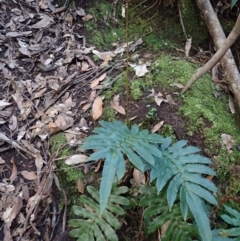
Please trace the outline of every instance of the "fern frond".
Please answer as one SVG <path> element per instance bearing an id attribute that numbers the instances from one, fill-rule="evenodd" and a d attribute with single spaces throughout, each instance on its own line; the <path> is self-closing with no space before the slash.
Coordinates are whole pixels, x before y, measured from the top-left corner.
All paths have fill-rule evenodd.
<path id="1" fill-rule="evenodd" d="M 92 131 L 96 134 L 86 138 L 85 142 L 81 148 L 82 150 L 91 149 L 96 149 L 97 151 L 90 156 L 88 160 L 98 160 L 101 158 L 105 160 L 102 179 L 100 187 L 100 213 L 103 213 L 107 203 L 115 176 L 117 175 L 118 179 L 122 178 L 125 172 L 125 164 L 123 155 L 126 154 L 130 162 L 137 168 L 143 172 L 155 164 L 155 157 L 162 157 L 162 152 L 155 144 L 165 143 L 166 139 L 157 134 L 151 134 L 146 130 L 140 131 L 137 125 L 133 125 L 130 130 L 126 125 L 119 121 L 109 122 L 101 121 L 99 122 L 102 127 L 97 127 Z"/>
<path id="2" fill-rule="evenodd" d="M 172 241 L 170 240 L 179 241 L 188 240 L 192 241 L 192 237 L 199 237 L 199 232 L 197 226 L 191 223 L 188 223 L 183 220 L 179 203 L 173 205 L 172 210 L 173 211 L 169 211 L 168 204 L 166 197 L 164 197 L 163 193 L 157 194 L 157 188 L 145 187 L 140 187 L 140 193 L 145 195 L 140 201 L 140 206 L 146 207 L 143 213 L 144 220 L 150 223 L 148 227 L 148 233 L 151 233 L 164 226 L 164 224 L 168 223 L 167 229 L 161 237 L 161 241 Z M 191 218 L 190 213 L 187 218 Z"/>
<path id="3" fill-rule="evenodd" d="M 206 209 L 205 211 L 204 200 L 214 205 L 218 204 L 212 193 L 218 192 L 216 186 L 209 180 L 202 177 L 202 174 L 207 175 L 215 175 L 215 172 L 205 164 L 211 164 L 211 160 L 196 153 L 200 151 L 198 148 L 191 146 L 186 146 L 187 141 L 180 141 L 170 146 L 162 148 L 162 157 L 158 157 L 155 161 L 155 165 L 150 172 L 150 178 L 152 182 L 156 178 L 156 186 L 159 193 L 167 185 L 167 199 L 170 210 L 171 210 L 179 193 L 181 210 L 184 220 L 186 220 L 188 213 L 188 207 L 191 211 L 199 228 L 201 236 L 204 241 L 212 241 L 212 235 Z"/>
<path id="4" fill-rule="evenodd" d="M 220 217 L 227 223 L 233 226 L 234 226 L 234 228 L 226 229 L 222 229 L 221 233 L 223 233 L 225 237 L 237 237 L 239 238 L 235 240 L 240 240 L 240 212 L 226 205 L 224 205 L 225 210 L 231 215 L 224 214 Z"/>
<path id="5" fill-rule="evenodd" d="M 115 231 L 121 227 L 121 224 L 118 220 L 116 216 L 118 215 L 122 215 L 126 212 L 121 208 L 121 205 L 129 205 L 130 203 L 126 197 L 119 196 L 124 193 L 129 189 L 125 187 L 116 188 L 113 193 L 113 195 L 110 195 L 109 201 L 107 206 L 102 215 L 100 215 L 99 194 L 97 190 L 91 186 L 87 186 L 88 193 L 94 198 L 92 199 L 84 195 L 80 196 L 80 200 L 84 205 L 86 207 L 74 206 L 72 208 L 73 212 L 80 218 L 76 219 L 69 220 L 69 225 L 74 228 L 69 234 L 72 237 L 76 237 L 80 241 L 85 240 L 94 241 L 92 240 L 103 241 L 107 240 L 112 241 L 119 241 Z"/>

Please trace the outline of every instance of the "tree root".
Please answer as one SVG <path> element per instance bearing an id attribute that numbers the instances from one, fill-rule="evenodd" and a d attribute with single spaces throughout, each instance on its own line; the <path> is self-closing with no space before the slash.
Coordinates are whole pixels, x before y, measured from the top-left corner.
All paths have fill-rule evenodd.
<path id="1" fill-rule="evenodd" d="M 216 65 L 220 60 L 224 70 L 227 81 L 229 84 L 234 95 L 237 104 L 240 109 L 240 75 L 236 65 L 232 54 L 230 49 L 229 49 L 236 40 L 240 34 L 240 14 L 234 27 L 229 35 L 227 39 L 226 38 L 218 19 L 215 13 L 209 0 L 196 0 L 198 7 L 202 14 L 204 20 L 213 39 L 214 43 L 218 50 L 215 54 L 204 66 L 200 68 L 196 71 L 183 89 L 181 93 L 185 93 L 191 86 L 194 82 Z"/>

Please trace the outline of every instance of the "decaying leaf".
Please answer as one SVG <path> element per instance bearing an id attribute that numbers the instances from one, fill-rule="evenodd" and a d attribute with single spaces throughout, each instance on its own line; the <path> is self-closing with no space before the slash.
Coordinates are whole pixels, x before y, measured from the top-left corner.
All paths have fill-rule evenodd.
<path id="1" fill-rule="evenodd" d="M 189 53 L 191 48 L 192 38 L 188 38 L 190 39 L 187 39 L 185 46 L 185 56 L 188 57 L 189 57 Z"/>
<path id="2" fill-rule="evenodd" d="M 101 97 L 99 96 L 97 97 L 96 97 L 92 106 L 92 114 L 93 120 L 96 120 L 100 118 L 102 114 L 103 102 Z"/>
<path id="3" fill-rule="evenodd" d="M 13 182 L 17 177 L 17 168 L 15 164 L 14 157 L 11 158 L 12 167 L 12 171 L 11 175 L 9 179 L 10 179 L 10 183 L 12 184 Z"/>
<path id="4" fill-rule="evenodd" d="M 160 122 L 154 126 L 152 130 L 151 129 L 151 133 L 155 133 L 156 132 L 163 126 L 164 122 L 165 121 L 162 121 Z"/>
<path id="5" fill-rule="evenodd" d="M 90 84 L 91 89 L 92 89 L 98 85 L 99 83 L 99 82 L 103 81 L 106 77 L 106 73 L 103 74 L 98 78 L 92 81 L 91 86 Z"/>
<path id="6" fill-rule="evenodd" d="M 113 99 L 110 103 L 113 109 L 114 109 L 121 114 L 125 115 L 126 114 L 125 109 L 121 106 L 119 104 L 119 94 L 117 95 L 115 95 Z"/>
<path id="7" fill-rule="evenodd" d="M 81 178 L 80 177 L 77 181 L 77 186 L 78 192 L 82 193 L 83 195 L 84 191 L 84 184 Z"/>
<path id="8" fill-rule="evenodd" d="M 36 29 L 40 29 L 46 27 L 52 22 L 54 22 L 53 18 L 52 18 L 45 14 L 43 14 L 42 20 L 41 20 L 35 24 L 29 27 Z"/>
<path id="9" fill-rule="evenodd" d="M 69 158 L 65 160 L 65 163 L 68 165 L 75 165 L 80 163 L 84 163 L 87 162 L 88 158 L 88 156 L 81 154 L 77 154 L 75 155 L 74 155 Z"/>
<path id="10" fill-rule="evenodd" d="M 141 77 L 145 75 L 147 72 L 148 74 L 147 66 L 146 64 L 142 64 L 138 65 L 134 64 L 128 64 L 133 68 L 134 68 L 136 76 Z"/>
<path id="11" fill-rule="evenodd" d="M 228 151 L 229 154 L 233 153 L 232 152 L 232 150 L 231 150 L 235 143 L 236 142 L 232 140 L 232 136 L 228 134 L 222 134 L 221 137 L 223 141 L 223 143 L 226 147 Z"/>
<path id="12" fill-rule="evenodd" d="M 25 170 L 21 172 L 21 174 L 25 179 L 30 180 L 36 180 L 37 179 L 37 175 L 33 172 L 30 172 Z"/>

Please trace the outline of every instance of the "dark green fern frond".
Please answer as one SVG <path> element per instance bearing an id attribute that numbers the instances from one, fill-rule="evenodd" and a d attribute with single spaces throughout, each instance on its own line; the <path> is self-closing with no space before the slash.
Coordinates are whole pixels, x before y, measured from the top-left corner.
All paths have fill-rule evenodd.
<path id="1" fill-rule="evenodd" d="M 89 193 L 94 198 L 92 199 L 84 195 L 81 196 L 80 199 L 84 206 L 85 207 L 75 206 L 72 207 L 73 212 L 80 218 L 76 219 L 69 220 L 69 225 L 74 228 L 69 234 L 72 237 L 76 237 L 78 241 L 88 240 L 91 241 L 97 240 L 98 241 L 119 241 L 115 231 L 121 227 L 121 223 L 118 221 L 117 216 L 124 215 L 125 211 L 120 207 L 122 206 L 131 204 L 127 198 L 120 196 L 128 191 L 128 187 L 121 187 L 113 189 L 113 195 L 110 195 L 109 201 L 107 206 L 102 215 L 100 215 L 99 194 L 97 190 L 93 186 L 88 186 L 87 189 Z"/>
<path id="2" fill-rule="evenodd" d="M 105 160 L 100 188 L 100 209 L 101 214 L 106 207 L 115 176 L 116 174 L 119 180 L 122 178 L 125 172 L 125 163 L 123 155 L 126 154 L 130 162 L 143 172 L 145 171 L 147 167 L 155 165 L 155 158 L 162 156 L 161 150 L 155 145 L 153 143 L 161 144 L 165 142 L 165 139 L 159 135 L 155 134 L 151 134 L 146 130 L 140 131 L 137 125 L 133 125 L 131 129 L 119 121 L 110 122 L 100 121 L 101 127 L 97 127 L 92 131 L 96 134 L 86 138 L 85 142 L 81 149 L 96 149 L 97 151 L 90 156 L 88 160 L 98 160 L 101 158 L 105 159 Z"/>
<path id="3" fill-rule="evenodd" d="M 217 192 L 216 186 L 209 180 L 203 177 L 202 174 L 207 175 L 215 175 L 215 172 L 208 166 L 205 164 L 211 164 L 211 160 L 195 153 L 201 151 L 197 148 L 192 146 L 186 146 L 187 142 L 183 140 L 171 145 L 161 147 L 162 151 L 162 157 L 158 157 L 150 174 L 151 181 L 156 180 L 156 186 L 159 193 L 167 185 L 167 199 L 170 210 L 171 210 L 179 193 L 180 201 L 180 207 L 184 220 L 186 220 L 188 213 L 188 207 L 191 211 L 199 228 L 201 236 L 204 241 L 212 241 L 212 236 L 209 221 L 206 210 L 205 211 L 204 200 L 214 205 L 218 205 L 213 193 Z"/>
<path id="4" fill-rule="evenodd" d="M 146 196 L 140 200 L 140 206 L 146 207 L 143 213 L 144 220 L 149 223 L 148 229 L 148 233 L 151 233 L 162 227 L 167 223 L 167 229 L 161 237 L 161 241 L 184 241 L 188 240 L 192 241 L 192 237 L 199 237 L 199 232 L 197 226 L 191 223 L 187 223 L 187 222 L 183 220 L 182 214 L 180 208 L 179 203 L 173 205 L 171 211 L 169 211 L 168 203 L 166 198 L 161 194 L 157 194 L 157 189 L 155 188 L 145 186 L 140 188 L 140 193 Z M 190 218 L 190 214 L 188 214 L 188 218 Z"/>

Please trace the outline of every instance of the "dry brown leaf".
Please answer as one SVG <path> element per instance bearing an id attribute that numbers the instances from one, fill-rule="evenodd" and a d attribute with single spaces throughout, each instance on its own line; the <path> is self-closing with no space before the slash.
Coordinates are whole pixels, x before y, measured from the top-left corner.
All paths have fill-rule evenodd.
<path id="1" fill-rule="evenodd" d="M 35 161 L 35 165 L 37 169 L 37 175 L 40 176 L 41 170 L 43 166 L 43 159 L 41 155 L 39 154 L 41 153 L 37 153 L 36 156 Z"/>
<path id="2" fill-rule="evenodd" d="M 86 103 L 88 104 L 85 104 L 82 108 L 85 113 L 89 108 L 90 108 L 92 104 L 90 103 Z"/>
<path id="3" fill-rule="evenodd" d="M 231 95 L 229 95 L 229 102 L 228 100 L 229 107 L 231 111 L 232 114 L 235 114 L 236 113 L 234 103 L 234 101 Z"/>
<path id="4" fill-rule="evenodd" d="M 139 186 L 146 183 L 146 179 L 144 174 L 140 171 L 138 169 L 134 168 L 133 173 L 133 178 L 136 186 Z"/>
<path id="5" fill-rule="evenodd" d="M 91 14 L 88 14 L 83 17 L 82 18 L 83 22 L 84 20 L 85 22 L 90 20 L 94 18 L 93 17 Z"/>
<path id="6" fill-rule="evenodd" d="M 121 106 L 119 104 L 119 94 L 117 95 L 115 95 L 113 99 L 110 103 L 113 109 L 114 109 L 121 114 L 125 115 L 126 114 L 125 109 Z"/>
<path id="7" fill-rule="evenodd" d="M 8 226 L 10 227 L 12 222 L 16 217 L 19 213 L 23 205 L 22 199 L 19 197 L 14 197 L 14 201 L 15 203 L 8 217 L 7 222 Z"/>
<path id="8" fill-rule="evenodd" d="M 82 193 L 83 195 L 84 191 L 84 184 L 81 178 L 80 177 L 77 181 L 77 186 L 78 192 Z"/>
<path id="9" fill-rule="evenodd" d="M 171 95 L 166 95 L 166 100 L 168 101 L 165 101 L 171 105 L 177 105 L 175 101 L 173 99 Z"/>
<path id="10" fill-rule="evenodd" d="M 187 39 L 185 46 L 185 56 L 188 57 L 189 57 L 189 53 L 191 48 L 192 38 L 188 38 L 190 39 Z"/>
<path id="11" fill-rule="evenodd" d="M 154 99 L 157 105 L 160 106 L 163 101 L 163 98 L 156 96 L 154 96 Z"/>
<path id="12" fill-rule="evenodd" d="M 12 167 L 12 171 L 11 175 L 9 179 L 10 179 L 10 184 L 14 183 L 13 182 L 17 177 L 17 168 L 14 161 L 14 157 L 11 158 Z"/>
<path id="13" fill-rule="evenodd" d="M 17 127 L 18 125 L 17 119 L 15 115 L 12 115 L 9 120 L 9 126 L 10 130 L 14 131 Z"/>
<path id="14" fill-rule="evenodd" d="M 45 14 L 43 14 L 43 16 L 42 20 L 41 20 L 35 24 L 29 27 L 36 29 L 39 29 L 47 27 L 51 22 L 54 22 L 53 18 L 52 18 Z"/>
<path id="15" fill-rule="evenodd" d="M 154 126 L 152 130 L 151 129 L 151 133 L 155 133 L 156 132 L 163 126 L 164 122 L 165 121 L 162 121 L 160 122 Z"/>
<path id="16" fill-rule="evenodd" d="M 103 103 L 102 98 L 99 96 L 97 96 L 94 101 L 93 105 L 92 106 L 92 114 L 93 120 L 97 120 L 101 117 L 102 113 Z"/>
<path id="17" fill-rule="evenodd" d="M 90 84 L 91 89 L 92 89 L 98 85 L 99 83 L 99 82 L 103 81 L 106 77 L 106 73 L 102 74 L 99 78 L 97 78 L 91 82 L 91 86 Z"/>
<path id="18" fill-rule="evenodd" d="M 22 175 L 25 179 L 30 180 L 36 180 L 37 179 L 37 175 L 33 172 L 30 172 L 25 170 L 21 172 Z"/>
<path id="19" fill-rule="evenodd" d="M 81 154 L 77 154 L 72 156 L 71 157 L 66 159 L 65 162 L 67 165 L 75 165 L 80 163 L 84 163 L 87 162 L 88 158 L 88 156 Z"/>
<path id="20" fill-rule="evenodd" d="M 7 163 L 5 161 L 5 160 L 2 159 L 2 157 L 0 157 L 0 165 L 3 164 Z"/>
<path id="21" fill-rule="evenodd" d="M 169 86 L 174 86 L 180 89 L 184 88 L 184 85 L 183 85 L 179 83 L 174 83 Z"/>

